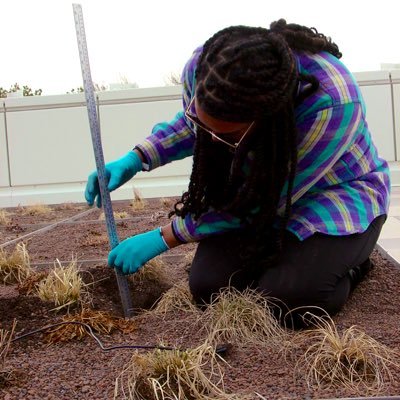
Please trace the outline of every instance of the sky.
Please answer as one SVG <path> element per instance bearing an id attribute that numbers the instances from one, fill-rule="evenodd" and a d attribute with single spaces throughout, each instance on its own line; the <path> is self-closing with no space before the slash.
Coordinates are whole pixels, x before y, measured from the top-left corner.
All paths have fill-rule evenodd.
<path id="1" fill-rule="evenodd" d="M 239 0 L 74 0 L 0 0 L 1 37 L 0 86 L 8 90 L 14 82 L 43 90 L 43 95 L 63 94 L 82 85 L 82 80 L 72 4 L 76 3 L 82 6 L 92 78 L 95 83 L 105 86 L 123 81 L 135 82 L 142 88 L 166 85 L 171 74 L 179 76 L 184 65 L 194 49 L 219 30 L 231 25 L 244 25 L 268 27 L 272 21 L 283 18 L 290 22 L 313 27 L 333 39 L 338 45 L 343 54 L 342 60 L 352 72 L 381 70 L 381 63 L 400 63 L 400 19 L 394 5 L 398 0 Z"/>

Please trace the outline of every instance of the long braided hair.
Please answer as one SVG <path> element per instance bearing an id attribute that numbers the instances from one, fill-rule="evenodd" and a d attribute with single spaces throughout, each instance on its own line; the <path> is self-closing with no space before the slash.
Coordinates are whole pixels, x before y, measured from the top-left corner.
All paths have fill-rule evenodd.
<path id="1" fill-rule="evenodd" d="M 176 204 L 172 213 L 184 218 L 189 212 L 196 218 L 211 208 L 222 211 L 227 211 L 243 219 L 249 217 L 250 210 L 258 210 L 252 227 L 255 231 L 254 249 L 262 252 L 266 245 L 265 234 L 276 219 L 278 204 L 285 182 L 287 182 L 286 203 L 279 230 L 272 253 L 276 255 L 280 253 L 291 206 L 291 193 L 297 165 L 296 130 L 294 111 L 296 104 L 318 89 L 318 82 L 314 77 L 298 74 L 292 50 L 314 53 L 326 50 L 340 59 L 341 55 L 336 44 L 313 28 L 309 28 L 294 24 L 287 24 L 285 20 L 281 19 L 270 24 L 270 29 L 242 26 L 233 26 L 219 31 L 206 42 L 197 66 L 195 95 L 198 103 L 205 112 L 217 119 L 235 122 L 255 122 L 255 126 L 233 155 L 223 143 L 215 142 L 204 132 L 199 131 L 196 140 L 189 189 Z M 308 81 L 308 89 L 298 95 L 297 90 L 299 81 Z M 251 152 L 250 170 L 244 175 L 242 169 Z"/>

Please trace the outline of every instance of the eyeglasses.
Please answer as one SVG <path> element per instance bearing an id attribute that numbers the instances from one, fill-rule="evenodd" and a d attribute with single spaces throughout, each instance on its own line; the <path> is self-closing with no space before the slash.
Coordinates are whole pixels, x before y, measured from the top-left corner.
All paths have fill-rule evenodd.
<path id="1" fill-rule="evenodd" d="M 196 115 L 192 114 L 190 110 L 194 102 L 195 96 L 193 96 L 185 112 L 185 117 L 195 125 L 193 126 L 200 128 L 211 135 L 213 139 L 223 143 L 232 148 L 237 150 L 237 148 L 251 129 L 255 122 L 254 120 L 245 130 L 239 141 L 235 143 L 231 143 L 225 140 L 206 126 L 200 120 Z M 195 133 L 197 133 L 196 131 L 195 129 Z"/>

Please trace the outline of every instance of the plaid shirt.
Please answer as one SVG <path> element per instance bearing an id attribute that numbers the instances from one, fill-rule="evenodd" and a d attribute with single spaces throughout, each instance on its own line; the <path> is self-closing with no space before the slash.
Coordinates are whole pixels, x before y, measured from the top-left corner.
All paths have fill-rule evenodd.
<path id="1" fill-rule="evenodd" d="M 316 232 L 341 236 L 365 231 L 374 218 L 388 212 L 390 193 L 390 176 L 387 162 L 378 156 L 377 150 L 372 140 L 365 117 L 365 104 L 355 79 L 342 63 L 334 56 L 324 51 L 318 54 L 296 53 L 298 73 L 314 75 L 320 83 L 318 91 L 305 99 L 295 110 L 298 139 L 298 165 L 292 193 L 292 211 L 287 228 L 302 241 Z M 190 122 L 185 119 L 183 112 L 179 112 L 171 122 L 157 124 L 153 129 L 152 134 L 141 144 L 137 146 L 145 155 L 149 164 L 149 169 L 153 169 L 166 163 L 192 155 L 195 139 Z M 231 214 L 210 209 L 196 220 L 190 214 L 183 218 L 176 217 L 171 224 L 177 237 L 184 242 L 196 241 L 208 236 L 244 227 L 244 222 Z M 187 107 L 194 91 L 195 70 L 202 46 L 195 51 L 183 70 L 183 110 Z M 277 219 L 284 212 L 287 183 L 282 191 Z M 252 158 L 249 151 L 248 160 Z"/>

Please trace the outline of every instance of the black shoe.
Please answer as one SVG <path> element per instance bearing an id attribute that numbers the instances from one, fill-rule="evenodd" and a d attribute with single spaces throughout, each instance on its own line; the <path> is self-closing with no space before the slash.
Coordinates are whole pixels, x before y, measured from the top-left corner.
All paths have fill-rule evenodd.
<path id="1" fill-rule="evenodd" d="M 351 290 L 352 290 L 364 279 L 374 266 L 374 265 L 370 259 L 369 257 L 368 259 L 359 265 L 350 269 L 348 273 L 350 277 L 351 285 Z"/>

